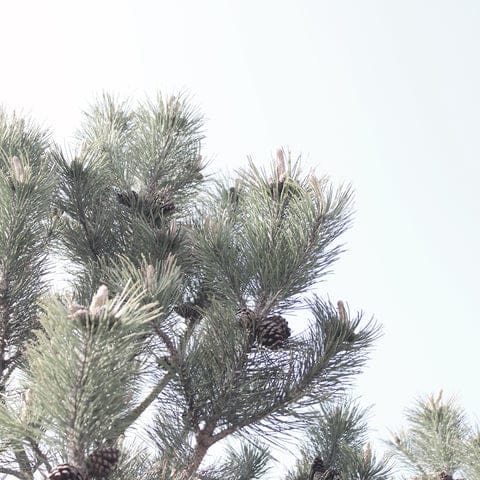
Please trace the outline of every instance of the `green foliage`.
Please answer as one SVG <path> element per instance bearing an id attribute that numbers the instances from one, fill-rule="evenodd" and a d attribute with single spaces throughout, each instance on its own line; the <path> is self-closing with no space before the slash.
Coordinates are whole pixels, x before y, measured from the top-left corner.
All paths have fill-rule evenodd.
<path id="1" fill-rule="evenodd" d="M 5 391 L 6 385 L 11 375 L 22 360 L 25 342 L 31 337 L 31 330 L 37 323 L 38 310 L 37 301 L 47 288 L 45 275 L 48 271 L 47 253 L 53 229 L 54 219 L 50 214 L 51 197 L 54 181 L 48 157 L 48 149 L 49 133 L 14 115 L 10 117 L 4 112 L 0 110 L 0 391 Z"/>
<path id="2" fill-rule="evenodd" d="M 183 95 L 163 97 L 159 94 L 155 100 L 140 103 L 137 108 L 132 108 L 125 102 L 119 102 L 106 93 L 86 114 L 84 123 L 77 133 L 77 138 L 80 144 L 108 159 L 114 174 L 118 186 L 123 189 L 137 189 L 149 192 L 165 188 L 174 193 L 176 201 L 182 198 L 187 201 L 202 179 L 201 171 L 203 167 L 200 155 L 201 142 L 203 138 L 203 118 Z"/>
<path id="3" fill-rule="evenodd" d="M 462 457 L 463 461 L 462 468 L 463 472 L 466 474 L 466 478 L 476 480 L 480 478 L 480 464 L 479 460 L 480 456 L 480 433 L 479 428 L 477 425 L 472 431 L 468 437 L 464 449 Z"/>
<path id="4" fill-rule="evenodd" d="M 138 388 L 142 366 L 143 338 L 148 328 L 148 323 L 158 315 L 153 304 L 140 306 L 143 290 L 135 285 L 106 303 L 98 314 L 87 313 L 90 322 L 85 323 L 74 314 L 69 313 L 68 307 L 58 300 L 52 300 L 44 306 L 45 312 L 41 319 L 42 330 L 36 331 L 36 340 L 28 352 L 27 387 L 30 391 L 33 423 L 48 430 L 48 441 L 53 445 L 63 444 L 68 439 L 66 447 L 85 452 L 92 447 L 112 439 L 115 433 L 111 431 L 116 421 L 128 412 L 133 396 Z M 67 459 L 73 462 L 72 453 L 67 451 Z"/>
<path id="5" fill-rule="evenodd" d="M 230 445 L 226 448 L 221 463 L 210 468 L 202 472 L 202 477 L 214 480 L 216 479 L 233 480 L 248 480 L 260 478 L 268 472 L 271 467 L 271 463 L 272 458 L 269 450 L 265 446 L 252 444 L 253 443 L 242 442 L 238 446 Z"/>
<path id="6" fill-rule="evenodd" d="M 76 286 L 80 296 L 88 298 L 93 292 L 89 285 L 98 283 L 101 273 L 100 262 L 107 262 L 116 255 L 125 255 L 135 262 L 144 255 L 151 262 L 165 258 L 171 253 L 177 253 L 180 262 L 185 252 L 180 252 L 182 234 L 178 220 L 184 217 L 203 177 L 201 173 L 203 166 L 199 151 L 202 138 L 202 118 L 182 96 L 163 98 L 159 95 L 155 102 L 145 102 L 133 110 L 125 103 L 118 103 L 110 96 L 104 95 L 100 102 L 87 112 L 82 127 L 76 135 L 81 148 L 79 155 L 70 160 L 57 150 L 54 155 L 60 178 L 56 199 L 57 208 L 63 215 L 61 238 L 65 255 L 83 273 L 77 279 Z"/>
<path id="7" fill-rule="evenodd" d="M 94 449 L 121 446 L 122 435 L 148 440 L 148 449 L 132 457 L 124 446 L 115 475 L 119 478 L 257 478 L 265 473 L 269 456 L 265 447 L 246 443 L 226 450 L 223 461 L 202 471 L 202 463 L 210 447 L 236 433 L 250 440 L 253 433 L 276 442 L 293 429 L 305 428 L 323 403 L 340 397 L 363 367 L 380 330 L 374 321 L 364 322 L 361 314 L 352 316 L 311 294 L 312 287 L 328 272 L 342 250 L 339 237 L 350 224 L 352 196 L 350 187 L 334 188 L 328 179 L 302 174 L 300 163 L 281 150 L 268 173 L 252 163 L 225 184 L 206 181 L 201 153 L 203 118 L 184 96 L 161 97 L 132 106 L 105 94 L 86 114 L 77 135 L 76 153 L 70 157 L 56 147 L 50 151 L 47 137 L 25 123 L 0 117 L 0 138 L 3 151 L 0 182 L 0 314 L 2 318 L 0 355 L 2 375 L 18 374 L 5 393 L 0 409 L 0 471 L 26 480 L 47 472 L 66 460 L 86 478 Z M 73 281 L 68 293 L 37 299 L 44 293 L 47 247 L 52 238 L 55 258 L 66 264 Z M 281 335 L 272 342 L 254 340 L 251 328 L 236 313 L 245 308 L 259 325 L 269 321 L 265 336 Z M 357 464 L 357 478 L 382 479 L 383 471 L 374 457 Z M 306 331 L 287 326 L 289 310 L 300 305 L 310 318 Z M 24 358 L 24 363 L 7 364 L 15 355 Z M 352 458 L 358 458 L 357 446 L 349 443 Z"/>
<path id="8" fill-rule="evenodd" d="M 479 471 L 478 454 L 478 436 L 467 420 L 466 414 L 453 399 L 444 399 L 441 390 L 438 395 L 432 395 L 426 398 L 417 400 L 414 405 L 406 411 L 407 427 L 402 431 L 393 435 L 393 439 L 388 443 L 393 454 L 400 464 L 412 474 L 422 478 L 430 479 L 437 478 L 442 471 L 451 476 L 457 471 L 462 477 L 466 473 L 468 479 L 477 479 Z"/>
<path id="9" fill-rule="evenodd" d="M 61 227 L 61 238 L 64 247 L 64 251 L 71 261 L 79 265 L 110 255 L 123 252 L 125 248 L 127 221 L 123 218 L 119 207 L 115 208 L 114 198 L 110 182 L 111 176 L 105 159 L 87 150 L 80 156 L 71 161 L 67 160 L 60 151 L 55 151 L 53 155 L 59 174 L 59 184 L 56 199 L 56 205 L 59 211 L 63 213 L 63 221 Z"/>
<path id="10" fill-rule="evenodd" d="M 251 161 L 249 168 L 241 172 L 240 178 L 233 189 L 220 188 L 211 198 L 196 225 L 195 234 L 198 247 L 196 253 L 198 264 L 202 266 L 206 281 L 222 291 L 223 296 L 241 304 L 253 303 L 260 310 L 267 312 L 273 309 L 284 309 L 296 304 L 299 296 L 321 278 L 341 252 L 341 246 L 334 243 L 349 225 L 351 201 L 351 188 L 341 188 L 334 191 L 327 178 L 319 179 L 312 174 L 302 178 L 298 161 L 289 169 L 280 193 L 273 190 L 279 179 L 257 168 Z"/>
<path id="11" fill-rule="evenodd" d="M 390 477 L 392 467 L 386 457 L 380 459 L 374 454 L 368 441 L 368 428 L 366 420 L 367 411 L 361 408 L 354 402 L 345 400 L 337 403 L 324 403 L 316 413 L 317 417 L 306 431 L 307 438 L 300 448 L 301 456 L 294 468 L 287 473 L 287 480 L 299 480 L 314 477 L 312 468 L 315 459 L 324 465 L 325 475 L 334 474 L 345 480 L 384 480 Z"/>

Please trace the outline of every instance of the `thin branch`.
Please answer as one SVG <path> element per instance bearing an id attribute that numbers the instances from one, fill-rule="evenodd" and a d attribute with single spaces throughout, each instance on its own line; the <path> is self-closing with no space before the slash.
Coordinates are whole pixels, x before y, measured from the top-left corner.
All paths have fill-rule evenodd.
<path id="1" fill-rule="evenodd" d="M 196 438 L 196 445 L 189 465 L 186 470 L 186 475 L 188 479 L 192 475 L 197 471 L 207 452 L 213 443 L 211 434 L 215 425 L 211 424 L 206 426 L 205 429 L 197 433 Z"/>
<path id="2" fill-rule="evenodd" d="M 23 480 L 30 480 L 31 477 L 27 476 L 24 472 L 20 471 L 18 471 L 5 467 L 0 467 L 0 473 L 13 476 Z"/>
<path id="3" fill-rule="evenodd" d="M 88 225 L 88 222 L 85 215 L 84 210 L 81 206 L 78 197 L 77 197 L 76 201 L 79 220 L 81 226 L 84 231 L 87 242 L 90 249 L 95 259 L 98 258 L 98 252 L 96 251 L 94 241 L 91 234 L 91 230 Z"/>
<path id="4" fill-rule="evenodd" d="M 81 446 L 77 442 L 77 421 L 82 404 L 82 400 L 84 385 L 86 378 L 88 365 L 89 347 L 88 339 L 84 337 L 83 347 L 81 353 L 82 357 L 80 370 L 76 378 L 76 382 L 73 388 L 72 396 L 73 398 L 73 411 L 68 426 L 69 430 L 68 460 L 75 463 L 79 467 L 83 468 L 84 458 Z"/>
<path id="5" fill-rule="evenodd" d="M 173 377 L 172 373 L 167 373 L 162 379 L 151 391 L 137 407 L 136 407 L 127 415 L 120 421 L 122 425 L 121 429 L 122 433 L 135 422 L 148 407 L 155 401 L 158 396 Z"/>
<path id="6" fill-rule="evenodd" d="M 30 480 L 33 479 L 33 474 L 32 467 L 23 447 L 19 450 L 15 450 L 14 453 L 17 462 L 20 468 L 22 468 L 22 477 Z"/>
<path id="7" fill-rule="evenodd" d="M 153 326 L 156 333 L 164 343 L 175 362 L 176 361 L 178 360 L 178 351 L 170 337 L 161 329 L 157 326 Z"/>
<path id="8" fill-rule="evenodd" d="M 26 438 L 30 446 L 37 457 L 39 461 L 45 465 L 48 470 L 48 471 L 52 470 L 52 467 L 46 455 L 40 448 L 37 442 L 30 438 Z"/>

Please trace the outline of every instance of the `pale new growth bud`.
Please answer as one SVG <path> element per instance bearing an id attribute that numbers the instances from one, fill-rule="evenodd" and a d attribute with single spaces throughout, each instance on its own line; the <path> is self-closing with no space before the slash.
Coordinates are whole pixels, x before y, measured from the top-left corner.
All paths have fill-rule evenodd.
<path id="1" fill-rule="evenodd" d="M 178 103 L 179 103 L 177 98 L 175 95 L 171 95 L 167 100 L 168 107 L 172 109 L 177 109 L 178 107 Z"/>
<path id="2" fill-rule="evenodd" d="M 433 394 L 428 398 L 429 409 L 430 407 L 433 411 L 434 410 L 441 405 L 442 401 L 443 394 L 443 390 L 441 389 L 435 398 Z"/>
<path id="3" fill-rule="evenodd" d="M 280 182 L 285 180 L 286 176 L 286 172 L 285 159 L 284 152 L 282 149 L 278 149 L 277 152 L 277 159 L 276 172 L 277 180 Z"/>
<path id="4" fill-rule="evenodd" d="M 177 228 L 177 224 L 175 219 L 172 219 L 170 222 L 169 229 L 169 233 L 173 235 L 176 232 Z"/>
<path id="5" fill-rule="evenodd" d="M 151 264 L 147 266 L 144 276 L 145 284 L 145 285 L 147 289 L 151 289 L 151 288 L 153 284 L 155 272 L 155 267 Z"/>
<path id="6" fill-rule="evenodd" d="M 25 420 L 26 417 L 29 409 L 31 405 L 31 396 L 30 389 L 26 389 L 21 395 L 22 401 L 23 399 L 23 404 L 21 408 L 20 416 L 21 420 Z"/>
<path id="7" fill-rule="evenodd" d="M 26 178 L 26 174 L 25 169 L 22 164 L 20 160 L 17 156 L 13 156 L 10 160 L 14 173 L 15 178 L 18 183 L 22 183 L 24 182 Z"/>
<path id="8" fill-rule="evenodd" d="M 25 390 L 24 395 L 24 403 L 26 407 L 29 407 L 31 404 L 31 392 L 29 388 Z"/>
<path id="9" fill-rule="evenodd" d="M 367 464 L 371 463 L 372 456 L 372 452 L 370 443 L 366 443 L 363 450 L 363 455 L 365 463 Z"/>
<path id="10" fill-rule="evenodd" d="M 339 300 L 337 303 L 338 310 L 339 314 L 339 317 L 341 321 L 345 322 L 347 318 L 346 311 L 343 301 Z"/>
<path id="11" fill-rule="evenodd" d="M 7 284 L 5 274 L 5 270 L 3 265 L 0 265 L 0 293 L 1 295 L 1 291 L 6 290 L 7 286 Z"/>
<path id="12" fill-rule="evenodd" d="M 106 285 L 101 285 L 98 289 L 96 294 L 93 296 L 92 301 L 89 308 L 89 312 L 94 315 L 104 306 L 108 298 L 108 289 Z"/>

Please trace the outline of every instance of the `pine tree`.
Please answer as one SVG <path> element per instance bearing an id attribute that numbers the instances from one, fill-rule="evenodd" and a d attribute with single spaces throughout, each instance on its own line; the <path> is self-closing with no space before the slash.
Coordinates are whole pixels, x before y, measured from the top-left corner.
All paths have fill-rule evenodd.
<path id="1" fill-rule="evenodd" d="M 429 480 L 448 480 L 454 477 L 458 479 L 476 480 L 480 478 L 480 446 L 478 428 L 471 425 L 464 410 L 457 403 L 453 398 L 445 399 L 441 390 L 438 394 L 419 399 L 406 411 L 407 427 L 399 433 L 394 433 L 388 445 L 394 457 L 411 477 Z"/>
<path id="2" fill-rule="evenodd" d="M 345 480 L 349 479 L 366 480 L 384 480 L 390 477 L 392 470 L 391 462 L 385 457 L 381 458 L 375 455 L 368 439 L 367 410 L 360 408 L 357 403 L 347 398 L 337 402 L 322 404 L 318 410 L 317 417 L 307 429 L 305 439 L 300 449 L 300 457 L 293 468 L 287 473 L 287 480 L 299 480 L 303 479 L 316 480 Z"/>
<path id="3" fill-rule="evenodd" d="M 229 182 L 206 178 L 202 154 L 203 118 L 182 95 L 144 102 L 135 107 L 105 95 L 85 115 L 70 156 L 48 141 L 47 134 L 16 118 L 0 117 L 0 136 L 3 160 L 0 182 L 1 338 L 0 472 L 27 480 L 40 473 L 52 480 L 86 480 L 104 478 L 252 478 L 265 472 L 268 450 L 253 439 L 276 440 L 310 424 L 320 406 L 343 393 L 363 366 L 380 329 L 373 321 L 362 322 L 362 314 L 350 316 L 341 303 L 338 308 L 312 294 L 312 289 L 328 271 L 343 249 L 338 240 L 350 223 L 352 194 L 349 187 L 334 189 L 328 178 L 302 174 L 300 163 L 281 149 L 268 172 L 252 162 Z M 48 294 L 48 260 L 65 265 L 72 282 L 68 290 Z M 211 446 L 234 435 L 246 439 L 240 449 L 226 449 L 222 461 L 211 465 L 204 459 Z M 288 314 L 308 311 L 309 325 L 305 331 L 295 327 Z"/>

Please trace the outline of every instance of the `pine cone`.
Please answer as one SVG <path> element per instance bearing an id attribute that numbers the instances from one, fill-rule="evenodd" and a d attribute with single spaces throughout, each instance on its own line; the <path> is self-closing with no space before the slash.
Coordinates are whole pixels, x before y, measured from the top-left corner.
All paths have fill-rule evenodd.
<path id="1" fill-rule="evenodd" d="M 175 211 L 175 205 L 168 190 L 163 189 L 152 193 L 148 192 L 142 192 L 138 193 L 132 189 L 130 192 L 121 192 L 117 193 L 117 198 L 119 203 L 136 211 L 139 212 L 147 217 L 153 216 L 154 218 L 172 213 Z"/>
<path id="2" fill-rule="evenodd" d="M 440 480 L 452 480 L 453 476 L 444 471 L 442 471 L 439 475 Z"/>
<path id="3" fill-rule="evenodd" d="M 106 477 L 114 467 L 118 461 L 120 453 L 119 449 L 115 447 L 104 447 L 96 450 L 89 455 L 86 460 L 88 475 L 93 477 L 100 478 Z"/>
<path id="4" fill-rule="evenodd" d="M 198 306 L 193 302 L 185 302 L 174 307 L 174 311 L 180 316 L 186 320 L 191 324 L 195 323 L 196 321 L 200 319 L 201 315 L 200 311 L 198 310 Z"/>
<path id="5" fill-rule="evenodd" d="M 309 480 L 340 480 L 340 476 L 338 471 L 333 468 L 327 468 L 324 463 L 322 458 L 318 455 L 314 460 L 311 467 L 310 471 Z"/>
<path id="6" fill-rule="evenodd" d="M 257 324 L 256 331 L 257 342 L 266 347 L 273 349 L 280 348 L 286 339 L 291 335 L 291 331 L 286 320 L 281 315 L 274 315 L 263 319 Z"/>
<path id="7" fill-rule="evenodd" d="M 156 192 L 152 195 L 151 204 L 152 208 L 157 214 L 166 215 L 170 214 L 174 212 L 176 207 L 168 190 L 164 189 Z"/>
<path id="8" fill-rule="evenodd" d="M 253 311 L 247 308 L 240 308 L 236 314 L 236 318 L 239 324 L 242 328 L 248 332 L 248 342 L 250 346 L 254 343 L 255 339 L 255 330 L 257 323 L 257 318 Z"/>
<path id="9" fill-rule="evenodd" d="M 243 328 L 247 329 L 253 333 L 255 329 L 255 326 L 257 322 L 256 316 L 252 310 L 247 308 L 242 308 L 237 311 L 236 316 L 237 320 Z"/>
<path id="10" fill-rule="evenodd" d="M 119 203 L 130 208 L 135 207 L 138 202 L 138 194 L 136 191 L 132 190 L 129 192 L 121 192 L 117 193 L 117 199 Z"/>
<path id="11" fill-rule="evenodd" d="M 66 464 L 61 464 L 52 469 L 48 476 L 48 480 L 85 480 L 84 477 L 79 470 L 75 466 L 65 463 Z"/>
<path id="12" fill-rule="evenodd" d="M 323 476 L 327 471 L 327 469 L 324 464 L 323 459 L 319 456 L 317 456 L 314 460 L 311 467 L 310 471 L 309 480 L 321 480 Z"/>
<path id="13" fill-rule="evenodd" d="M 202 316 L 202 310 L 210 305 L 210 301 L 207 292 L 202 288 L 200 288 L 192 302 L 191 300 L 178 305 L 174 307 L 174 311 L 180 316 L 186 320 L 192 325 L 199 320 Z"/>

